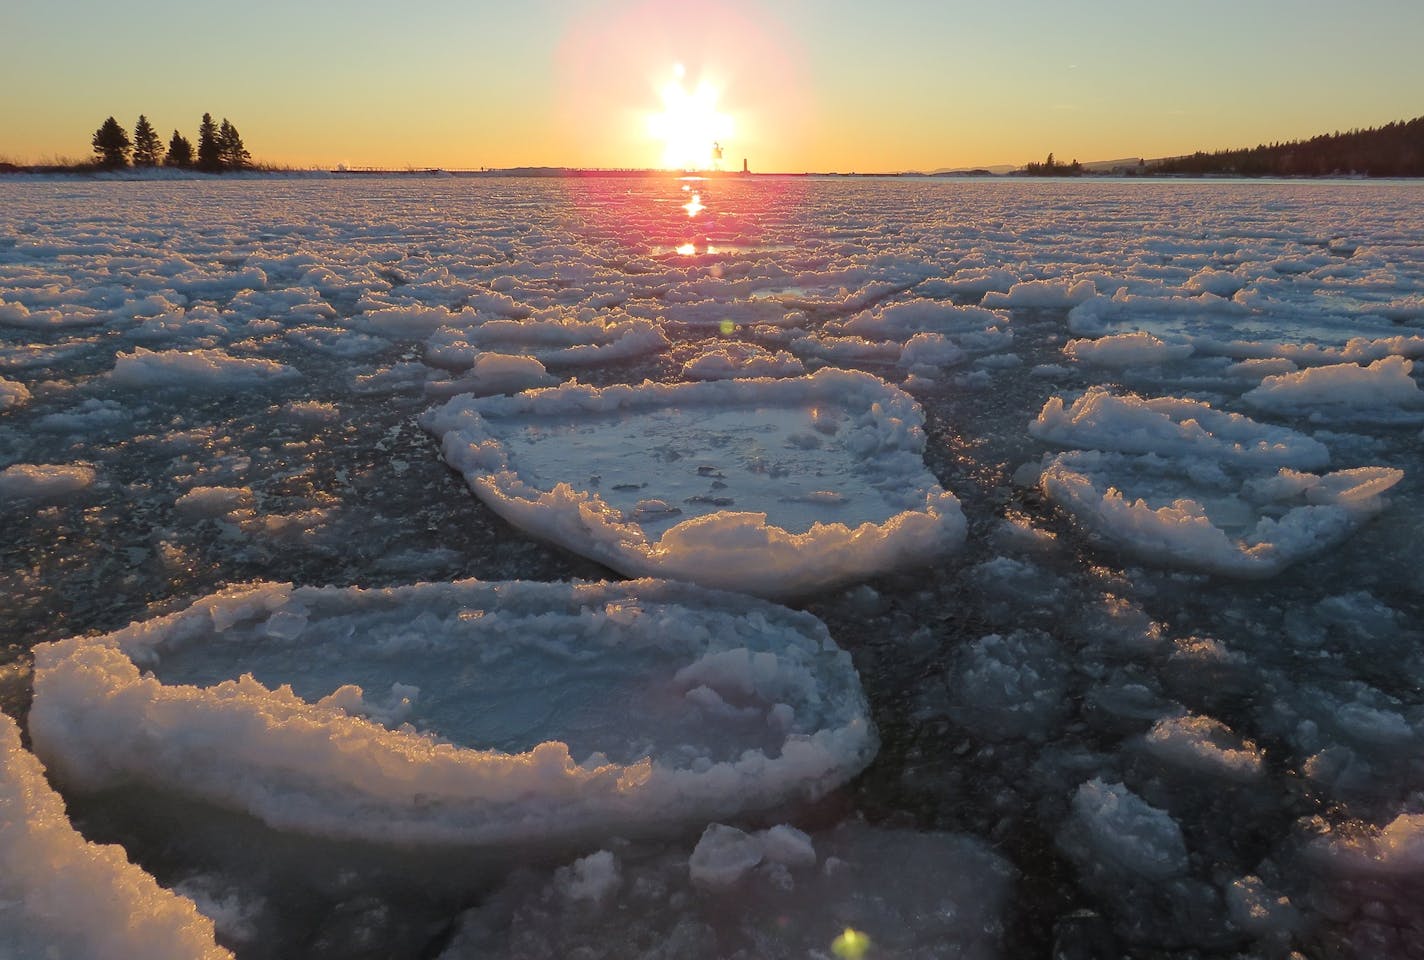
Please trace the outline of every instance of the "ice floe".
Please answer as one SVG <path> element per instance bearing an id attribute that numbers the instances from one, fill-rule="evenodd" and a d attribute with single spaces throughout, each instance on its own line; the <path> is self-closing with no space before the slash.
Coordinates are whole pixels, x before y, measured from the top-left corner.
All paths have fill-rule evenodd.
<path id="1" fill-rule="evenodd" d="M 877 746 L 855 670 L 814 617 L 741 597 L 651 581 L 583 585 L 463 582 L 372 590 L 257 585 L 213 595 L 178 613 L 100 637 L 38 645 L 31 732 L 37 751 L 68 787 L 85 790 L 136 780 L 253 814 L 274 827 L 379 843 L 503 845 L 650 832 L 822 795 L 866 766 Z"/>
<path id="2" fill-rule="evenodd" d="M 872 376 L 828 369 L 804 378 L 596 388 L 575 384 L 503 398 L 457 398 L 424 414 L 421 424 L 441 439 L 443 455 L 482 500 L 513 524 L 630 575 L 670 577 L 772 597 L 796 596 L 928 560 L 960 544 L 965 527 L 957 499 L 930 476 L 921 458 L 924 441 L 920 408 L 907 395 Z"/>
<path id="3" fill-rule="evenodd" d="M 88 464 L 14 464 L 0 471 L 0 498 L 7 500 L 18 500 L 44 502 L 58 502 L 93 485 L 97 475 L 95 469 Z"/>
<path id="4" fill-rule="evenodd" d="M 1201 401 L 1172 397 L 1142 398 L 1130 394 L 1118 395 L 1096 385 L 1068 405 L 1062 397 L 1051 397 L 1028 430 L 1034 437 L 1063 446 L 1174 457 L 1204 457 L 1233 463 L 1273 468 L 1318 469 L 1329 464 L 1329 451 L 1323 444 L 1292 429 L 1261 424 L 1239 414 L 1222 412 Z"/>
<path id="5" fill-rule="evenodd" d="M 0 411 L 21 407 L 30 400 L 31 394 L 27 387 L 22 383 L 2 377 L 0 377 Z"/>
<path id="6" fill-rule="evenodd" d="M 662 330 L 649 320 L 636 318 L 579 317 L 556 313 L 548 316 L 540 315 L 521 320 L 493 319 L 479 323 L 457 324 L 449 317 L 426 341 L 426 361 L 434 365 L 459 372 L 470 368 L 482 353 L 516 353 L 534 358 L 546 366 L 585 366 L 633 358 L 666 349 L 670 343 Z"/>
<path id="7" fill-rule="evenodd" d="M 0 955 L 17 958 L 63 957 L 81 960 L 219 960 L 233 955 L 215 943 L 213 922 L 200 914 L 192 901 L 159 886 L 153 877 L 131 862 L 121 846 L 90 843 L 71 826 L 62 798 L 49 786 L 41 763 L 21 746 L 19 729 L 9 716 L 0 713 Z"/>
<path id="8" fill-rule="evenodd" d="M 1231 576 L 1269 577 L 1302 558 L 1316 555 L 1342 540 L 1386 506 L 1381 495 L 1403 479 L 1401 470 L 1387 467 L 1364 467 L 1318 475 L 1283 468 L 1273 477 L 1242 480 L 1214 464 L 1188 465 L 1150 455 L 1136 457 L 1093 451 L 1074 451 L 1049 458 L 1039 480 L 1044 492 L 1095 533 L 1146 560 Z"/>
<path id="9" fill-rule="evenodd" d="M 1313 367 L 1294 372 L 1285 372 L 1265 377 L 1260 385 L 1245 394 L 1241 400 L 1257 408 L 1274 413 L 1291 413 L 1313 419 L 1359 419 L 1412 423 L 1424 422 L 1424 393 L 1411 375 L 1413 361 L 1397 356 L 1383 357 L 1365 366 L 1349 363 Z"/>
<path id="10" fill-rule="evenodd" d="M 301 378 L 297 370 L 278 361 L 251 357 L 236 357 L 217 349 L 171 350 L 154 351 L 136 346 L 131 353 L 117 355 L 110 377 L 115 384 L 135 388 L 167 388 L 180 387 L 185 389 L 228 391 L 261 386 Z"/>
<path id="11" fill-rule="evenodd" d="M 711 346 L 683 364 L 682 377 L 686 380 L 715 380 L 739 378 L 788 377 L 798 376 L 806 372 L 800 360 L 785 351 L 772 352 L 752 344 L 729 342 Z"/>

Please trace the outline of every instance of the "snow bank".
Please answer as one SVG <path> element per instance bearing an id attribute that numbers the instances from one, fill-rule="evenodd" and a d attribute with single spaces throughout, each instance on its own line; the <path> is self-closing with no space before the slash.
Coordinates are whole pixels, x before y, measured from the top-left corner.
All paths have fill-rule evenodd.
<path id="1" fill-rule="evenodd" d="M 296 369 L 276 361 L 259 358 L 239 358 L 217 349 L 172 350 L 154 351 L 136 346 L 131 354 L 118 354 L 110 378 L 113 383 L 134 388 L 180 386 L 189 389 L 232 390 L 264 386 L 274 383 L 298 379 L 302 376 Z"/>
<path id="2" fill-rule="evenodd" d="M 501 845 L 652 832 L 822 795 L 867 765 L 877 746 L 855 670 L 816 618 L 750 599 L 660 582 L 580 585 L 465 581 L 376 590 L 257 585 L 208 596 L 185 611 L 101 637 L 37 645 L 31 724 L 34 746 L 64 783 L 86 791 L 134 779 L 253 814 L 275 828 L 383 843 Z"/>
<path id="3" fill-rule="evenodd" d="M 932 558 L 962 543 L 966 526 L 956 497 L 941 488 L 923 464 L 922 412 L 908 395 L 870 375 L 828 369 L 804 378 L 596 388 L 575 384 L 503 398 L 458 398 L 423 415 L 421 425 L 441 439 L 444 459 L 463 474 L 475 494 L 515 525 L 632 576 L 664 576 L 771 597 L 798 596 Z"/>
<path id="4" fill-rule="evenodd" d="M 70 826 L 62 799 L 48 786 L 41 763 L 21 746 L 19 729 L 10 717 L 0 713 L 0 931 L 0 956 L 20 958 L 61 957 L 73 960 L 182 960 L 230 958 L 231 954 L 215 944 L 213 922 L 200 915 L 193 902 L 160 887 L 151 876 L 130 862 L 121 846 L 90 843 Z"/>
<path id="5" fill-rule="evenodd" d="M 1270 577 L 1303 558 L 1318 554 L 1346 537 L 1385 506 L 1380 496 L 1403 478 L 1402 470 L 1382 467 L 1355 468 L 1319 476 L 1282 468 L 1276 476 L 1262 480 L 1235 480 L 1213 464 L 1188 465 L 1151 456 L 1136 457 L 1077 450 L 1049 458 L 1039 480 L 1043 491 L 1091 530 L 1145 560 L 1237 577 Z"/>
<path id="6" fill-rule="evenodd" d="M 851 822 L 812 837 L 786 824 L 753 833 L 723 824 L 709 825 L 690 857 L 673 853 L 650 856 L 635 850 L 604 850 L 548 874 L 518 876 L 480 906 L 467 912 L 441 960 L 470 960 L 495 955 L 547 960 L 668 956 L 696 960 L 719 960 L 726 957 L 952 957 L 962 960 L 988 960 L 999 956 L 1005 931 L 1005 914 L 1015 875 L 1011 867 L 980 840 L 965 836 L 876 828 Z"/>
<path id="7" fill-rule="evenodd" d="M 50 464 L 14 464 L 0 472 L 0 499 L 22 499 L 50 503 L 63 501 L 71 494 L 85 489 L 92 485 L 97 475 L 93 467 L 83 464 L 54 465 Z"/>
<path id="8" fill-rule="evenodd" d="M 1175 457 L 1204 456 L 1233 463 L 1315 470 L 1329 464 L 1329 452 L 1323 444 L 1294 430 L 1260 424 L 1242 415 L 1220 412 L 1204 402 L 1168 397 L 1146 399 L 1130 394 L 1116 397 L 1104 387 L 1094 386 L 1068 406 L 1060 396 L 1048 399 L 1036 420 L 1029 424 L 1029 431 L 1035 438 L 1060 445 L 1126 453 L 1150 453 Z"/>

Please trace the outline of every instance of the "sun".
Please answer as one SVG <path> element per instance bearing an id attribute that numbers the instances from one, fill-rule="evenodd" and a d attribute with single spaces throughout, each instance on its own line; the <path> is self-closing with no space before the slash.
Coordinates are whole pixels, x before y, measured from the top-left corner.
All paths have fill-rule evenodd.
<path id="1" fill-rule="evenodd" d="M 694 171 L 711 169 L 720 158 L 720 143 L 731 135 L 733 126 L 731 117 L 718 109 L 718 90 L 706 80 L 698 82 L 690 91 L 684 84 L 685 70 L 680 64 L 673 67 L 674 79 L 664 84 L 660 92 L 662 111 L 648 118 L 648 134 L 663 143 L 662 164 L 665 168 Z"/>

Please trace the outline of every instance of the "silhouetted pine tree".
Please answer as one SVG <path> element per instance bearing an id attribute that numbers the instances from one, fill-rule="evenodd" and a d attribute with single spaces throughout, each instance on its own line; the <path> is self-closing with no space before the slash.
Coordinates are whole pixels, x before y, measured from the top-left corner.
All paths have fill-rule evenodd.
<path id="1" fill-rule="evenodd" d="M 108 168 L 127 167 L 131 142 L 127 133 L 111 115 L 92 136 L 92 147 L 99 165 Z"/>
<path id="2" fill-rule="evenodd" d="M 168 146 L 164 163 L 166 167 L 187 168 L 192 167 L 194 159 L 192 143 L 175 130 Z"/>
<path id="3" fill-rule="evenodd" d="M 218 172 L 222 167 L 222 159 L 218 137 L 218 129 L 209 113 L 204 113 L 200 125 L 199 138 L 197 150 L 197 165 L 198 169 L 209 172 Z"/>
<path id="4" fill-rule="evenodd" d="M 133 164 L 137 167 L 149 167 L 156 166 L 160 160 L 162 145 L 155 131 L 145 115 L 140 114 L 135 127 L 133 141 Z"/>
<path id="5" fill-rule="evenodd" d="M 224 118 L 218 131 L 217 138 L 220 162 L 223 169 L 230 170 L 241 170 L 250 166 L 251 158 L 243 143 L 240 135 L 234 125 Z"/>

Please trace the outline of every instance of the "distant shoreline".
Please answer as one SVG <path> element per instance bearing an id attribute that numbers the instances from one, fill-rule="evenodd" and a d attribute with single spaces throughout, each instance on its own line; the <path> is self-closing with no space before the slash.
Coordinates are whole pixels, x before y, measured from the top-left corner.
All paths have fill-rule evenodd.
<path id="1" fill-rule="evenodd" d="M 0 163 L 0 179 L 57 177 L 88 180 L 174 182 L 232 180 L 412 178 L 493 179 L 653 179 L 756 180 L 797 178 L 940 180 L 986 179 L 1021 181 L 1054 180 L 1209 180 L 1246 182 L 1276 180 L 1299 181 L 1348 181 L 1421 180 L 1420 176 L 1373 176 L 1362 174 L 1332 174 L 1283 176 L 1216 173 L 1199 174 L 1084 170 L 1078 174 L 1031 176 L 1019 171 L 998 173 L 985 169 L 954 171 L 845 172 L 823 171 L 788 172 L 708 171 L 683 171 L 640 168 L 517 167 L 468 169 L 422 168 L 345 168 L 329 169 L 269 168 L 214 174 L 187 169 L 157 168 L 100 169 L 93 166 L 16 165 Z"/>

